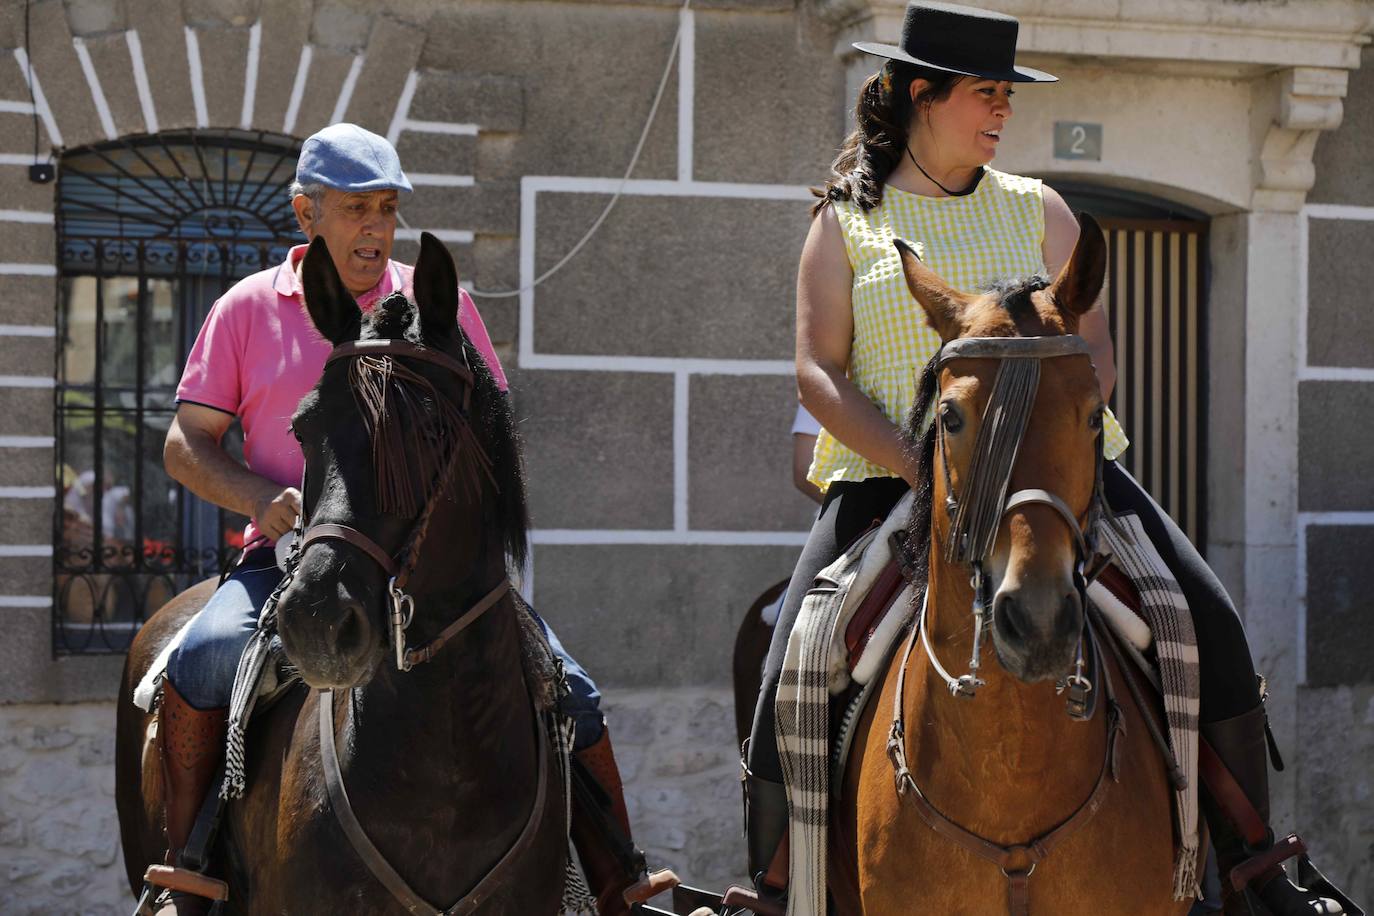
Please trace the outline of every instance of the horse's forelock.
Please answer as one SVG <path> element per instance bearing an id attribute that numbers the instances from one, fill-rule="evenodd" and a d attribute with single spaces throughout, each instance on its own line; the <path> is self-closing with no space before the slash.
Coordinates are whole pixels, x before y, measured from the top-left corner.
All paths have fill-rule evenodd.
<path id="1" fill-rule="evenodd" d="M 413 343 L 421 344 L 417 308 L 403 293 L 395 292 L 376 302 L 365 314 L 362 330 L 362 339 L 403 339 Z"/>
<path id="2" fill-rule="evenodd" d="M 527 549 L 528 513 L 525 494 L 525 484 L 517 431 L 508 398 L 500 388 L 482 356 L 459 326 L 448 341 L 428 341 L 423 338 L 417 305 L 401 293 L 395 292 L 376 303 L 364 316 L 362 339 L 401 339 L 447 351 L 457 348 L 451 355 L 464 359 L 473 371 L 475 387 L 472 402 L 472 413 L 463 424 L 472 437 L 473 459 L 487 465 L 497 488 L 490 522 L 498 527 L 507 553 L 518 567 L 523 565 Z M 404 422 L 391 428 L 398 431 L 409 426 Z"/>

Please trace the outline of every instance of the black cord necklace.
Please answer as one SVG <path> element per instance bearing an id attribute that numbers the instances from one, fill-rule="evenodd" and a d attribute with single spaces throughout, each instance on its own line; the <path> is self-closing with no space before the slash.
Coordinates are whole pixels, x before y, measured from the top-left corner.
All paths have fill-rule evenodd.
<path id="1" fill-rule="evenodd" d="M 943 185 L 927 172 L 924 169 L 916 159 L 909 146 L 907 146 L 906 151 L 908 156 L 919 171 L 929 180 L 949 196 L 961 196 L 966 191 L 953 191 Z"/>

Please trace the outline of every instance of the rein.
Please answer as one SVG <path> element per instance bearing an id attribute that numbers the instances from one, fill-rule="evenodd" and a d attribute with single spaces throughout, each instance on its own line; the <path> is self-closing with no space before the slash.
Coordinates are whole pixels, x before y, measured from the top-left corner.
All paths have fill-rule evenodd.
<path id="1" fill-rule="evenodd" d="M 1036 397 L 1043 359 L 1090 354 L 1086 342 L 1076 335 L 1022 338 L 964 338 L 944 344 L 937 359 L 936 372 L 949 360 L 960 358 L 993 358 L 1001 361 L 974 447 L 964 499 L 960 499 L 953 486 L 943 425 L 937 413 L 935 421 L 946 486 L 946 508 L 952 528 L 944 552 L 946 562 L 971 567 L 973 592 L 973 646 L 968 673 L 955 679 L 939 662 L 930 643 L 926 618 L 929 596 L 928 583 L 918 616 L 907 638 L 898 672 L 892 720 L 887 746 L 899 797 L 911 799 L 920 817 L 937 834 L 998 867 L 1009 882 L 1008 906 L 1012 916 L 1029 915 L 1029 877 L 1060 840 L 1092 817 L 1103 805 L 1109 774 L 1116 780 L 1116 745 L 1124 725 L 1109 674 L 1088 619 L 1086 589 L 1111 559 L 1097 550 L 1096 525 L 1107 512 L 1102 481 L 1103 463 L 1102 436 L 1096 437 L 1095 482 L 1085 530 L 1064 499 L 1046 489 L 1026 488 L 1007 495 L 1015 463 Z M 1074 672 L 1060 682 L 1059 691 L 1068 690 L 1068 714 L 1079 721 L 1091 718 L 1092 708 L 1088 701 L 1093 685 L 1085 675 L 1085 646 L 1093 654 L 1108 700 L 1105 755 L 1095 784 L 1087 799 L 1057 826 L 1024 844 L 1001 846 L 968 830 L 936 809 L 924 795 L 909 768 L 905 748 L 905 672 L 918 639 L 933 668 L 953 696 L 971 699 L 985 683 L 978 675 L 984 631 L 988 628 L 989 582 L 983 569 L 1007 513 L 1030 504 L 1050 507 L 1073 534 L 1075 546 L 1074 582 L 1084 609 L 1084 629 L 1080 635 Z"/>

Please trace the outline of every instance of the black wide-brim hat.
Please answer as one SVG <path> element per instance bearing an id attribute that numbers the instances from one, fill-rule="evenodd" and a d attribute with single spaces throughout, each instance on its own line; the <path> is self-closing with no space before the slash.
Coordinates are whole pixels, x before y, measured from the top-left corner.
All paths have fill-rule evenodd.
<path id="1" fill-rule="evenodd" d="M 928 68 L 985 79 L 1018 82 L 1055 82 L 1057 77 L 1036 69 L 1016 66 L 1014 62 L 1019 28 L 1019 20 L 1010 16 L 978 8 L 933 2 L 913 2 L 908 4 L 903 25 L 900 45 L 865 42 L 854 43 L 853 47 L 866 53 Z"/>

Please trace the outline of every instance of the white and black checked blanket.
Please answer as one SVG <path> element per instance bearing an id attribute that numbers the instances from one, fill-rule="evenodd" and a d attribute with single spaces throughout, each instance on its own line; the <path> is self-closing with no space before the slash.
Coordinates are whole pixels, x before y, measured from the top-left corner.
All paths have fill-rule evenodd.
<path id="1" fill-rule="evenodd" d="M 1174 806 L 1177 852 L 1174 874 L 1174 898 L 1181 900 L 1197 896 L 1198 885 L 1197 864 L 1199 842 L 1198 781 L 1197 763 L 1200 685 L 1199 658 L 1193 621 L 1181 589 L 1146 534 L 1136 514 L 1124 512 L 1116 517 L 1116 525 L 1104 521 L 1098 528 L 1105 546 L 1113 555 L 1113 562 L 1130 577 L 1141 598 L 1140 614 L 1151 630 L 1162 688 L 1169 744 L 1186 784 L 1175 790 Z"/>
<path id="2" fill-rule="evenodd" d="M 803 601 L 787 647 L 776 700 L 776 734 L 788 796 L 790 843 L 788 916 L 825 916 L 829 785 L 829 693 L 834 643 L 843 639 L 844 614 L 863 596 L 850 588 L 869 584 L 861 574 L 865 552 L 890 527 L 886 525 L 862 538 L 821 573 Z M 1118 531 L 1103 523 L 1103 539 L 1142 596 L 1141 615 L 1153 631 L 1163 688 L 1170 746 L 1188 783 L 1174 794 L 1178 846 L 1173 891 L 1178 900 L 1195 895 L 1197 889 L 1198 813 L 1196 788 L 1199 680 L 1197 647 L 1192 621 L 1182 592 L 1133 514 L 1118 515 Z"/>

